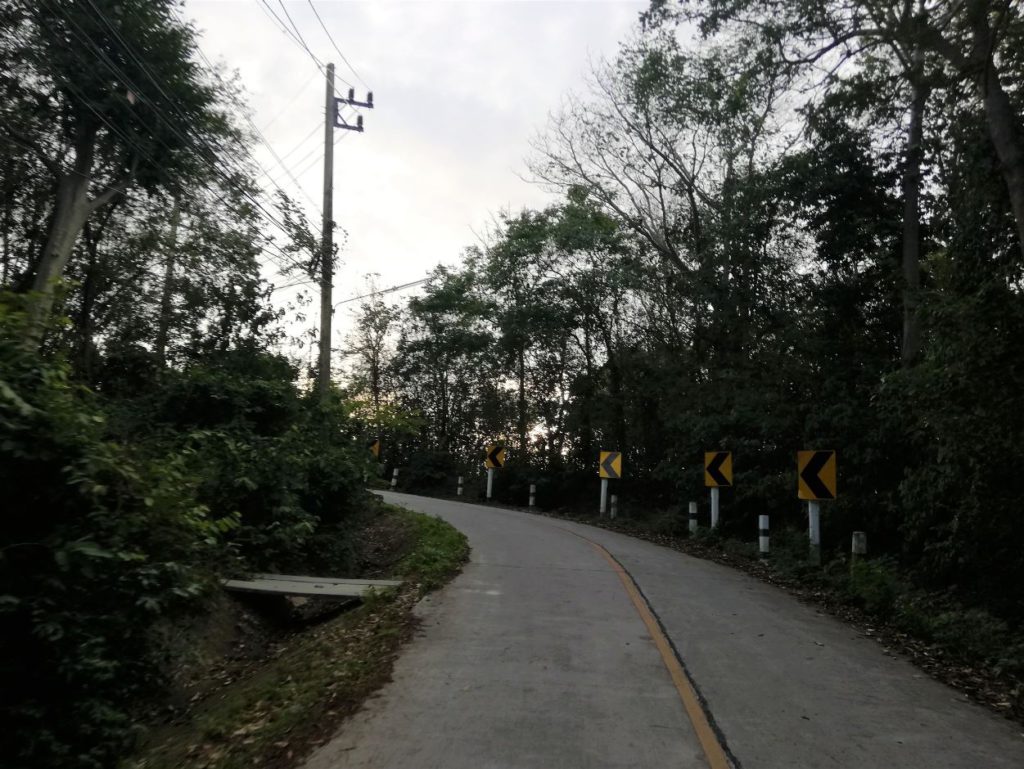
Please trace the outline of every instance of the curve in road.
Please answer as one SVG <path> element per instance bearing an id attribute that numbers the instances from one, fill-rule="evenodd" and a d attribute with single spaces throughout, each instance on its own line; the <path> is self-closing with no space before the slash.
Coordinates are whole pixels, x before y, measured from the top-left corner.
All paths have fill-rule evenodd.
<path id="1" fill-rule="evenodd" d="M 662 547 L 596 528 L 509 510 L 385 492 L 384 500 L 443 518 L 467 534 L 473 549 L 470 564 L 450 585 L 418 606 L 423 630 L 397 661 L 392 681 L 306 762 L 306 769 L 551 769 L 703 767 L 890 769 L 1020 769 L 1024 764 L 1024 740 L 1018 727 L 973 704 L 851 628 L 742 573 Z"/>

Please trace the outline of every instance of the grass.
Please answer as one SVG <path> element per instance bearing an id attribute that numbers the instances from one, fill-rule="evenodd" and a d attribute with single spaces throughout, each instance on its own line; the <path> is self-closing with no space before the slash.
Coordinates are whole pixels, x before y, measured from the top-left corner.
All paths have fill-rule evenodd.
<path id="1" fill-rule="evenodd" d="M 409 530 L 412 547 L 396 569 L 406 582 L 401 587 L 373 593 L 361 607 L 302 634 L 284 646 L 279 655 L 247 677 L 196 706 L 188 722 L 163 731 L 142 754 L 122 765 L 134 769 L 240 769 L 244 767 L 287 767 L 295 765 L 314 746 L 334 733 L 343 718 L 355 711 L 368 696 L 389 680 L 393 664 L 402 644 L 410 638 L 414 623 L 411 608 L 422 595 L 441 586 L 458 573 L 470 553 L 465 536 L 442 520 L 386 505 L 386 514 L 394 516 Z"/>

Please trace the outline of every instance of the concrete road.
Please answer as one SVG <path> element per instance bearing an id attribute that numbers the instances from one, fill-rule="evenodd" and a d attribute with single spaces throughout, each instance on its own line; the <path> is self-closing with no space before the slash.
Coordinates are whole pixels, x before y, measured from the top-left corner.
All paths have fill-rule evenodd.
<path id="1" fill-rule="evenodd" d="M 308 761 L 307 769 L 541 769 L 697 767 L 899 769 L 1021 769 L 1024 765 L 1024 735 L 1020 728 L 971 703 L 902 660 L 888 657 L 877 643 L 771 587 L 725 567 L 607 531 L 528 514 L 386 492 L 385 500 L 444 518 L 467 534 L 473 549 L 471 564 L 446 588 L 419 605 L 424 629 L 399 658 L 393 680 Z"/>

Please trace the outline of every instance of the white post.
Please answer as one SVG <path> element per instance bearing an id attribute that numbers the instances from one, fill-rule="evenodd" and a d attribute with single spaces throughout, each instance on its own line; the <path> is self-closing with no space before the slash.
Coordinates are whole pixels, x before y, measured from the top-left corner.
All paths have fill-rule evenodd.
<path id="1" fill-rule="evenodd" d="M 608 486 L 608 479 L 602 477 L 601 481 L 600 496 L 600 503 L 599 512 L 601 516 L 604 516 L 607 510 Z"/>
<path id="2" fill-rule="evenodd" d="M 718 526 L 719 520 L 719 507 L 720 491 L 718 487 L 711 487 L 710 493 L 711 509 L 711 528 L 715 530 Z"/>
<path id="3" fill-rule="evenodd" d="M 536 503 L 536 484 L 531 484 L 529 488 L 529 507 L 531 508 L 535 507 Z"/>
<path id="4" fill-rule="evenodd" d="M 458 476 L 457 485 L 457 496 L 463 496 L 463 476 Z"/>
<path id="5" fill-rule="evenodd" d="M 618 504 L 617 495 L 610 495 L 610 518 L 614 519 L 617 517 L 618 509 Z"/>
<path id="6" fill-rule="evenodd" d="M 851 566 L 864 557 L 867 551 L 867 537 L 866 532 L 856 531 L 852 533 L 851 554 Z"/>
<path id="7" fill-rule="evenodd" d="M 368 474 L 365 470 L 363 473 L 363 484 L 367 484 Z"/>
<path id="8" fill-rule="evenodd" d="M 821 543 L 820 530 L 820 502 L 812 499 L 808 504 L 809 534 L 811 561 L 816 564 L 820 564 L 821 557 L 820 548 Z"/>
<path id="9" fill-rule="evenodd" d="M 486 497 L 489 501 L 492 497 L 493 485 L 494 472 L 494 468 L 487 468 L 487 484 Z"/>
<path id="10" fill-rule="evenodd" d="M 689 504 L 689 531 L 691 535 L 696 534 L 698 529 L 698 506 L 697 502 L 690 501 Z"/>
<path id="11" fill-rule="evenodd" d="M 769 515 L 759 515 L 759 552 L 761 557 L 767 557 L 770 551 L 769 524 Z"/>
<path id="12" fill-rule="evenodd" d="M 397 485 L 397 480 L 399 473 L 399 469 L 394 467 L 391 482 L 391 489 L 395 489 Z"/>

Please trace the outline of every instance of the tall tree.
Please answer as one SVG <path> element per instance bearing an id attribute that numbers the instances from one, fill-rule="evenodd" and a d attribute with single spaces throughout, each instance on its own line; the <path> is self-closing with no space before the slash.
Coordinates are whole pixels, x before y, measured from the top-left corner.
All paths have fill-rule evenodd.
<path id="1" fill-rule="evenodd" d="M 240 170 L 226 161 L 221 145 L 236 138 L 228 118 L 217 102 L 217 86 L 206 81 L 195 59 L 195 32 L 177 18 L 173 0 L 86 0 L 72 4 L 45 0 L 30 4 L 5 2 L 2 46 L 6 59 L 18 65 L 4 71 L 2 86 L 6 95 L 1 132 L 11 141 L 28 148 L 51 176 L 54 190 L 49 209 L 46 238 L 30 269 L 35 292 L 35 337 L 52 308 L 54 284 L 63 276 L 80 233 L 94 214 L 135 187 L 151 192 L 171 182 L 183 187 L 198 176 L 213 174 L 228 179 Z M 34 116 L 28 121 L 17 116 L 26 111 Z"/>

